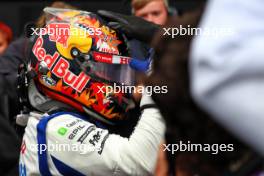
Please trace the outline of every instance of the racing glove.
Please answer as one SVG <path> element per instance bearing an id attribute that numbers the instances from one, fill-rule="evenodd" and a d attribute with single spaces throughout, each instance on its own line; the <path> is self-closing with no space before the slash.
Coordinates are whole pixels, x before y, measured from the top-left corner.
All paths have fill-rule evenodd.
<path id="1" fill-rule="evenodd" d="M 139 40 L 148 44 L 150 43 L 155 33 L 159 28 L 160 26 L 153 23 L 147 21 L 141 18 L 134 16 L 130 16 L 117 13 L 109 11 L 101 10 L 100 9 L 97 13 L 103 18 L 107 20 L 108 22 L 108 26 L 116 30 L 124 33 L 129 37 Z"/>

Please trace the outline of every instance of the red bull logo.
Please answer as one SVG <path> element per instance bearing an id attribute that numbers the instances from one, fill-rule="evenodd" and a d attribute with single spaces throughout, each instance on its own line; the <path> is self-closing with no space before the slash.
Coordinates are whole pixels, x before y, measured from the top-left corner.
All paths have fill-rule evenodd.
<path id="1" fill-rule="evenodd" d="M 61 55 L 56 51 L 53 55 L 47 54 L 46 50 L 42 47 L 43 45 L 43 38 L 39 37 L 33 47 L 32 51 L 33 53 L 39 61 L 44 61 L 47 65 L 48 69 L 58 78 L 62 78 L 65 83 L 74 89 L 79 92 L 82 92 L 86 85 L 89 81 L 91 77 L 87 76 L 84 72 L 82 72 L 78 75 L 76 75 L 69 70 L 70 66 L 69 62 L 65 59 L 59 56 Z"/>

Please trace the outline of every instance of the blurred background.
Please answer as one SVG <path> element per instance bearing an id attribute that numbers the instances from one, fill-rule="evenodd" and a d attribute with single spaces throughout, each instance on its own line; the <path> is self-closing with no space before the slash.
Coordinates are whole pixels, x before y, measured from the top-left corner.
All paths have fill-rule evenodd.
<path id="1" fill-rule="evenodd" d="M 16 0 L 5 0 L 0 2 L 0 20 L 11 27 L 13 31 L 14 37 L 15 38 L 22 34 L 24 27 L 26 23 L 31 21 L 35 21 L 37 17 L 41 14 L 43 8 L 55 1 L 47 0 L 26 0 L 22 1 Z M 95 12 L 99 9 L 102 9 L 114 11 L 126 14 L 131 14 L 130 0 L 68 0 L 64 2 L 66 2 L 81 9 L 86 11 Z M 179 13 L 191 7 L 195 0 L 170 0 L 170 4 L 171 8 L 176 8 Z"/>

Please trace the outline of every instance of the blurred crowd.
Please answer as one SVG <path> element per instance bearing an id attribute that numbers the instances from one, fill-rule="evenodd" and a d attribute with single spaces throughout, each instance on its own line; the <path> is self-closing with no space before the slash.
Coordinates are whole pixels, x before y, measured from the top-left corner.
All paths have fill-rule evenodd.
<path id="1" fill-rule="evenodd" d="M 98 120 L 99 111 L 95 108 L 88 112 L 80 112 L 68 99 L 55 97 L 39 84 L 35 83 L 39 93 L 31 97 L 30 85 L 21 93 L 18 70 L 29 60 L 38 67 L 43 64 L 40 60 L 31 60 L 32 55 L 32 41 L 35 47 L 41 46 L 36 39 L 25 35 L 32 32 L 31 27 L 45 27 L 48 19 L 55 19 L 43 14 L 33 23 L 25 26 L 25 34 L 13 39 L 12 30 L 5 22 L 0 22 L 0 97 L 1 101 L 0 110 L 0 142 L 0 172 L 4 175 L 75 175 L 77 172 L 63 166 L 50 159 L 41 163 L 39 153 L 31 153 L 24 156 L 23 149 L 32 140 L 40 141 L 39 133 L 40 129 L 39 125 L 48 117 L 49 121 L 54 114 L 65 110 L 89 117 L 88 123 L 79 122 L 85 126 L 90 123 L 102 130 L 98 138 L 106 132 L 105 141 L 100 141 L 105 148 L 99 156 L 89 155 L 79 158 L 78 154 L 64 157 L 59 154 L 53 154 L 77 170 L 79 175 L 107 175 L 108 169 L 113 171 L 110 175 L 200 176 L 260 176 L 264 174 L 263 162 L 264 144 L 263 126 L 264 104 L 261 99 L 264 94 L 262 84 L 264 65 L 262 47 L 263 43 L 262 34 L 263 26 L 262 22 L 264 2 L 257 0 L 248 2 L 241 0 L 203 0 L 190 2 L 190 8 L 184 11 L 171 5 L 167 0 L 131 0 L 131 15 L 120 14 L 115 12 L 98 9 L 96 15 L 103 20 L 109 28 L 125 36 L 124 40 L 130 48 L 129 54 L 132 59 L 129 65 L 131 69 L 136 71 L 136 85 L 168 87 L 167 93 L 154 93 L 150 96 L 137 92 L 132 95 L 131 101 L 135 102 L 135 108 L 128 112 L 133 118 L 113 127 L 103 123 L 111 118 L 104 120 Z M 177 35 L 173 37 L 165 33 L 169 28 L 204 29 L 220 29 L 227 28 L 232 30 L 231 35 Z M 52 8 L 78 11 L 79 9 L 67 3 L 58 1 L 51 4 L 50 16 L 55 14 Z M 86 53 L 81 51 L 89 44 L 83 41 L 82 46 L 77 50 L 70 51 L 71 57 L 80 57 Z M 47 132 L 49 142 L 57 136 Z M 37 73 L 26 72 L 25 74 L 42 74 L 38 78 L 44 75 L 40 68 Z M 51 44 L 44 44 L 47 52 L 52 50 Z M 130 72 L 124 80 L 132 80 Z M 41 93 L 41 100 L 32 100 Z M 64 121 L 59 116 L 55 124 Z M 76 61 L 75 65 L 91 56 Z M 42 114 L 36 116 L 32 115 L 32 111 Z M 90 115 L 95 116 L 97 120 L 90 120 Z M 75 157 L 83 161 L 75 161 L 71 159 Z M 82 130 L 80 125 L 76 133 Z M 83 135 L 89 136 L 86 130 Z M 38 105 L 42 100 L 44 105 Z M 55 103 L 49 99 L 56 99 Z M 30 100 L 21 100 L 26 97 Z M 95 164 L 86 164 L 87 161 Z M 30 120 L 34 117 L 37 121 Z"/>
<path id="2" fill-rule="evenodd" d="M 2 55 L 7 48 L 10 43 L 12 40 L 12 31 L 10 27 L 6 24 L 2 22 L 0 22 L 0 54 Z"/>

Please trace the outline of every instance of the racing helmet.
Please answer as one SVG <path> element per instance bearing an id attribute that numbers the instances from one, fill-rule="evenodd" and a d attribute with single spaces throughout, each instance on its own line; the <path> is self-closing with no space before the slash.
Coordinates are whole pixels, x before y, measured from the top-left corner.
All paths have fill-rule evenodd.
<path id="1" fill-rule="evenodd" d="M 53 102 L 61 104 L 65 104 L 81 112 L 87 113 L 92 116 L 108 124 L 114 124 L 127 118 L 128 111 L 134 107 L 134 103 L 131 94 L 115 90 L 114 87 L 130 86 L 135 84 L 135 71 L 129 67 L 130 54 L 125 36 L 107 27 L 102 19 L 95 14 L 89 12 L 76 10 L 49 8 L 45 8 L 44 11 L 47 15 L 47 19 L 45 28 L 39 29 L 37 34 L 33 37 L 27 66 L 29 71 L 34 72 L 34 78 L 31 79 L 28 94 L 30 104 L 42 112 L 48 110 L 41 108 L 41 105 Z"/>

